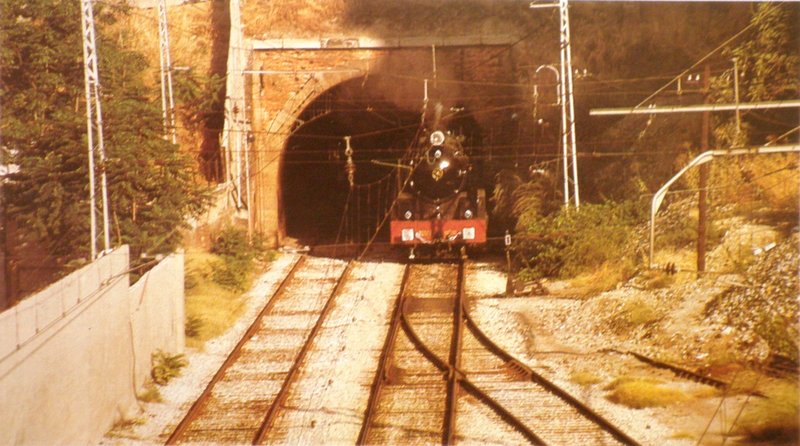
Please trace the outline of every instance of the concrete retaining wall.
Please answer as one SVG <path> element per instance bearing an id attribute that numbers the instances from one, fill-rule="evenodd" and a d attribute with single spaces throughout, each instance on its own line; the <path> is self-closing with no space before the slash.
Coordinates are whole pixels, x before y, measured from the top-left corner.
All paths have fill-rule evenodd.
<path id="1" fill-rule="evenodd" d="M 128 248 L 123 246 L 0 314 L 0 444 L 84 444 L 97 442 L 115 421 L 132 416 L 137 407 L 136 392 L 149 372 L 151 353 L 157 349 L 179 353 L 183 348 L 183 255 L 173 255 L 164 260 L 133 287 L 129 287 L 128 264 Z"/>

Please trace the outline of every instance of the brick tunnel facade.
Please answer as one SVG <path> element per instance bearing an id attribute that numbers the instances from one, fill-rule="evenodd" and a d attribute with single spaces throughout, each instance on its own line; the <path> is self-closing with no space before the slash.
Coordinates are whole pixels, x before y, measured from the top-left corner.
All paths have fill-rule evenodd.
<path id="1" fill-rule="evenodd" d="M 249 133 L 250 173 L 251 184 L 249 200 L 251 228 L 276 247 L 282 245 L 287 235 L 282 191 L 281 172 L 287 144 L 295 128 L 303 123 L 299 119 L 302 113 L 325 93 L 338 85 L 359 78 L 366 80 L 371 76 L 389 76 L 386 94 L 394 101 L 416 111 L 423 103 L 426 78 L 433 92 L 433 84 L 448 91 L 447 96 L 451 102 L 461 97 L 460 104 L 476 109 L 496 106 L 496 98 L 480 96 L 469 85 L 490 82 L 514 82 L 517 78 L 517 64 L 511 47 L 512 37 L 503 37 L 492 42 L 456 42 L 437 46 L 435 42 L 409 44 L 386 48 L 366 48 L 356 39 L 334 42 L 340 47 L 288 48 L 283 44 L 254 44 L 245 70 L 244 85 L 246 108 L 250 125 Z M 312 164 L 304 173 L 313 182 L 315 168 Z M 321 40 L 320 46 L 331 43 Z"/>

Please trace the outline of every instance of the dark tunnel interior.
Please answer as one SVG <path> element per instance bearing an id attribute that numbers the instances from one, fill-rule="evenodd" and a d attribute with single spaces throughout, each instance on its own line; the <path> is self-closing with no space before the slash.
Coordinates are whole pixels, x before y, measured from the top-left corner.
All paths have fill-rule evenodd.
<path id="1" fill-rule="evenodd" d="M 342 227 L 349 190 L 345 136 L 351 136 L 352 158 L 355 164 L 354 184 L 363 185 L 375 182 L 391 174 L 393 170 L 391 166 L 375 164 L 373 160 L 395 165 L 411 144 L 420 124 L 420 111 L 403 107 L 384 98 L 374 84 L 362 77 L 340 84 L 324 93 L 304 110 L 294 127 L 292 136 L 288 139 L 281 170 L 282 200 L 286 235 L 306 245 L 325 245 L 343 241 Z M 366 209 L 366 201 L 360 211 L 366 215 L 374 215 L 377 209 Z"/>

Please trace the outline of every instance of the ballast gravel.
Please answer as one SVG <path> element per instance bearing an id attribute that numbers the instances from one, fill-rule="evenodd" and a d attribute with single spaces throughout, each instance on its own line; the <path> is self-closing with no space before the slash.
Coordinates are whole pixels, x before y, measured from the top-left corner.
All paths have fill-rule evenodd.
<path id="1" fill-rule="evenodd" d="M 584 300 L 549 296 L 505 297 L 506 275 L 495 264 L 471 263 L 467 275 L 469 310 L 479 327 L 494 341 L 533 369 L 571 393 L 642 444 L 673 446 L 695 444 L 681 429 L 681 421 L 689 422 L 686 414 L 661 408 L 631 409 L 608 401 L 602 385 L 631 370 L 672 379 L 671 375 L 649 369 L 624 356 L 597 352 L 600 347 L 614 347 L 619 338 L 609 336 L 599 325 L 603 320 L 596 307 Z M 397 295 L 403 265 L 388 263 L 363 263 L 354 268 L 353 277 L 323 327 L 289 400 L 290 410 L 279 419 L 280 428 L 270 442 L 289 444 L 355 444 L 363 412 L 394 299 Z M 101 441 L 100 445 L 127 445 L 162 444 L 203 389 L 297 259 L 297 255 L 283 254 L 274 261 L 246 296 L 247 309 L 238 322 L 225 334 L 207 343 L 203 351 L 186 351 L 189 364 L 178 378 L 159 388 L 163 403 L 142 403 L 138 417 L 111 430 Z M 492 422 L 496 415 L 467 398 L 459 402 L 469 420 L 461 440 L 467 443 L 480 443 L 482 438 L 493 438 L 481 434 L 481 421 Z M 591 371 L 603 381 L 594 385 L 580 385 L 572 382 L 571 373 L 582 370 Z M 510 435 L 512 443 L 520 438 Z"/>

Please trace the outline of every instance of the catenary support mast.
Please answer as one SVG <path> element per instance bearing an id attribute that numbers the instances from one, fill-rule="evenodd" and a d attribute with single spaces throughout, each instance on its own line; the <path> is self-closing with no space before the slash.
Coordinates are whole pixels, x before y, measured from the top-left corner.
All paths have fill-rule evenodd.
<path id="1" fill-rule="evenodd" d="M 534 1 L 530 3 L 530 8 L 534 9 L 543 8 L 559 8 L 560 22 L 560 87 L 559 91 L 561 110 L 561 137 L 563 168 L 563 191 L 565 207 L 569 207 L 571 202 L 577 209 L 580 205 L 577 163 L 577 148 L 575 124 L 573 77 L 571 55 L 569 18 L 568 7 L 568 0 L 559 0 L 558 3 L 538 3 Z"/>
<path id="2" fill-rule="evenodd" d="M 159 45 L 160 47 L 160 68 L 162 111 L 163 122 L 165 137 L 170 137 L 173 144 L 177 142 L 176 135 L 172 73 L 172 66 L 170 54 L 168 29 L 166 0 L 158 0 Z"/>
<path id="3" fill-rule="evenodd" d="M 110 248 L 108 195 L 105 167 L 105 154 L 103 134 L 103 126 L 100 95 L 100 86 L 92 0 L 81 0 L 82 17 L 83 47 L 87 119 L 87 139 L 88 145 L 90 216 L 91 234 L 91 250 L 92 260 L 98 256 L 97 243 L 97 207 L 96 203 L 95 156 L 99 160 L 101 176 L 100 182 L 102 206 L 104 251 L 108 252 Z"/>
<path id="4" fill-rule="evenodd" d="M 564 164 L 566 188 L 565 193 L 565 205 L 569 206 L 570 198 L 577 209 L 580 205 L 577 165 L 577 144 L 576 139 L 573 82 L 573 76 L 571 59 L 570 32 L 568 8 L 568 0 L 559 0 L 560 20 L 560 42 L 561 78 L 563 85 L 561 90 L 562 98 L 562 139 L 564 155 Z"/>

